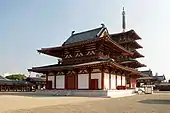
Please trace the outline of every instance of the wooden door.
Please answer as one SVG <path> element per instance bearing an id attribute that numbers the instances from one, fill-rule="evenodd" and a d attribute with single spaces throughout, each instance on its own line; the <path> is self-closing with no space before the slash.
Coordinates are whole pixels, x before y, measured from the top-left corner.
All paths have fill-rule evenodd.
<path id="1" fill-rule="evenodd" d="M 67 75 L 66 78 L 66 89 L 75 89 L 75 82 L 74 84 L 75 80 L 74 75 Z"/>
<path id="2" fill-rule="evenodd" d="M 91 79 L 90 82 L 91 82 L 90 86 L 91 84 L 90 89 L 93 90 L 97 90 L 98 88 L 98 79 Z"/>

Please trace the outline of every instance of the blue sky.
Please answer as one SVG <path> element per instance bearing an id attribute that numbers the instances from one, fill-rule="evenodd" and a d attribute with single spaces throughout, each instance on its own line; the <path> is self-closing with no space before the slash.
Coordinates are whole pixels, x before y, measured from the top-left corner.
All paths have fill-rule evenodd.
<path id="1" fill-rule="evenodd" d="M 170 35 L 169 31 L 170 27 L 170 6 L 169 8 L 170 1 L 168 0 L 110 0 L 0 0 L 0 58 L 0 75 L 7 72 L 12 73 L 23 73 L 28 74 L 27 69 L 33 66 L 39 66 L 53 63 L 57 63 L 57 59 L 52 57 L 36 53 L 36 50 L 42 47 L 49 47 L 61 45 L 70 35 L 72 30 L 78 32 L 94 28 L 99 27 L 101 23 L 104 23 L 107 27 L 110 33 L 116 33 L 122 31 L 121 26 L 121 16 L 122 6 L 124 6 L 126 11 L 126 22 L 127 30 L 134 29 L 142 39 L 137 42 L 145 48 L 138 50 L 146 57 L 139 60 L 153 70 L 154 73 L 157 72 L 161 74 L 165 73 L 166 77 L 170 78 L 170 72 L 169 68 L 170 60 L 169 61 L 170 53 L 170 44 L 169 46 L 170 39 Z"/>

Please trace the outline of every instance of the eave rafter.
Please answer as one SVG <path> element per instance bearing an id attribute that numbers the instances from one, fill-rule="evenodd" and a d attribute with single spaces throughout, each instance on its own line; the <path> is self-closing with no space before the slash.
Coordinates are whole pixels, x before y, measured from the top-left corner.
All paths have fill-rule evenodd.
<path id="1" fill-rule="evenodd" d="M 134 50 L 133 53 L 134 53 L 132 57 L 132 58 L 136 58 L 145 57 L 136 50 Z"/>
<path id="2" fill-rule="evenodd" d="M 119 63 L 122 65 L 127 66 L 133 68 L 146 67 L 146 65 L 142 64 L 136 60 L 132 60 L 130 61 L 126 61 Z"/>

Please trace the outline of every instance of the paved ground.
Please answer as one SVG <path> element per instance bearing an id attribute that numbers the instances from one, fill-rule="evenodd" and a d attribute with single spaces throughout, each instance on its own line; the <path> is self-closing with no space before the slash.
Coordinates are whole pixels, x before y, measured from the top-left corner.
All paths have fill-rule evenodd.
<path id="1" fill-rule="evenodd" d="M 169 91 L 168 93 L 160 92 L 162 93 L 158 93 L 151 95 L 139 95 L 127 97 L 119 98 L 111 98 L 113 99 L 107 98 L 95 98 L 75 97 L 70 97 L 66 98 L 56 97 L 55 98 L 51 97 L 22 97 L 16 96 L 16 98 L 13 97 L 15 96 L 1 96 L 0 99 L 0 107 L 7 105 L 9 109 L 10 108 L 16 108 L 17 105 L 17 109 L 22 109 L 20 110 L 15 110 L 11 111 L 11 110 L 4 113 L 170 113 L 170 95 Z M 25 106 L 24 108 L 18 107 L 20 106 Z M 9 100 L 12 99 L 11 101 Z"/>

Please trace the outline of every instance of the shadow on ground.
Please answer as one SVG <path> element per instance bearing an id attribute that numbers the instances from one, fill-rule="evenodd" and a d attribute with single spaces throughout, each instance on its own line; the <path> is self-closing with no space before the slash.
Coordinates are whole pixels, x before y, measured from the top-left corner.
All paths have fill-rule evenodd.
<path id="1" fill-rule="evenodd" d="M 170 104 L 170 100 L 166 100 L 156 99 L 149 99 L 145 100 L 139 101 L 140 103 L 149 104 Z"/>

